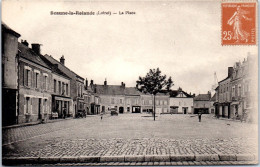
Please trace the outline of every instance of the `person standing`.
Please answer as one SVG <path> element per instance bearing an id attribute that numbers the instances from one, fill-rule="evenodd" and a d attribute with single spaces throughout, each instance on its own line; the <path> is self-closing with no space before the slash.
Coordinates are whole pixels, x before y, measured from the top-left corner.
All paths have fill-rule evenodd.
<path id="1" fill-rule="evenodd" d="M 103 112 L 101 112 L 100 117 L 101 115 L 101 121 L 103 118 Z"/>
<path id="2" fill-rule="evenodd" d="M 198 114 L 199 122 L 201 122 L 202 112 L 200 110 Z"/>
<path id="3" fill-rule="evenodd" d="M 64 107 L 63 112 L 63 117 L 65 120 L 66 116 L 66 109 Z"/>

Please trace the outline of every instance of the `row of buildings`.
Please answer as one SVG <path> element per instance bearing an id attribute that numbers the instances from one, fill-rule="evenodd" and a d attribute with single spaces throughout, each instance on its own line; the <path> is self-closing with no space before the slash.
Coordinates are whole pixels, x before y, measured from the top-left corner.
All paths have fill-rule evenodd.
<path id="1" fill-rule="evenodd" d="M 85 89 L 85 80 L 80 76 L 65 66 L 65 60 L 63 55 L 58 62 L 51 55 L 42 55 L 41 52 L 40 44 L 31 44 L 31 48 L 26 40 L 19 42 L 18 41 L 20 34 L 16 32 L 3 23 L 2 24 L 2 102 L 2 112 L 3 124 L 4 126 L 8 125 L 39 121 L 45 119 L 66 117 L 71 116 L 75 116 L 77 112 L 88 108 L 90 113 L 96 113 L 96 103 L 98 106 L 98 98 L 92 92 Z"/>
<path id="2" fill-rule="evenodd" d="M 41 45 L 36 43 L 30 45 L 27 41 L 18 41 L 20 34 L 16 32 L 3 23 L 2 24 L 2 100 L 3 126 L 46 120 L 54 118 L 71 117 L 76 117 L 78 113 L 84 111 L 88 114 L 98 114 L 101 112 L 109 113 L 112 108 L 117 110 L 120 113 L 149 113 L 153 112 L 153 96 L 149 94 L 140 93 L 135 87 L 126 87 L 125 82 L 118 85 L 108 85 L 106 79 L 103 84 L 95 84 L 92 79 L 89 84 L 85 79 L 66 67 L 64 55 L 58 61 L 50 55 L 41 55 Z M 179 88 L 178 90 L 162 91 L 155 96 L 156 114 L 174 113 L 185 114 L 197 113 L 202 110 L 205 113 L 214 113 L 212 109 L 212 99 L 210 93 L 205 94 L 201 94 L 197 96 L 189 94 Z"/>
<path id="3" fill-rule="evenodd" d="M 228 72 L 226 78 L 218 82 L 218 86 L 216 89 L 216 98 L 214 103 L 215 109 L 215 115 L 218 117 L 225 117 L 233 119 L 240 119 L 245 112 L 250 118 L 248 119 L 253 119 L 253 118 L 257 112 L 257 84 L 256 86 L 257 80 L 257 71 L 254 69 L 257 69 L 257 60 L 255 55 L 250 55 L 249 52 L 247 58 L 242 61 L 244 62 L 235 62 L 233 67 L 228 67 Z"/>

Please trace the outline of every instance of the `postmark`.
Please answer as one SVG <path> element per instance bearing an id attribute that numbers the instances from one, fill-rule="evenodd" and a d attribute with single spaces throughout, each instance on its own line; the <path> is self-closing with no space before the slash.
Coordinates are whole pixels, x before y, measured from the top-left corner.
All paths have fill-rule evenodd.
<path id="1" fill-rule="evenodd" d="M 256 40 L 257 42 L 256 35 L 256 3 L 223 3 L 221 4 L 222 12 L 222 30 L 221 35 L 222 45 L 256 45 Z"/>

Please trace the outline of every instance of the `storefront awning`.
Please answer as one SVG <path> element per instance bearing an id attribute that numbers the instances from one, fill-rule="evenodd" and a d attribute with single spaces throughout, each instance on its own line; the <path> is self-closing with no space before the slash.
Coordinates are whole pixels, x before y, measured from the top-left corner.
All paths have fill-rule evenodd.
<path id="1" fill-rule="evenodd" d="M 232 102 L 231 105 L 238 105 L 240 103 L 238 102 Z"/>
<path id="2" fill-rule="evenodd" d="M 56 97 L 58 96 L 54 97 L 55 100 L 66 101 L 72 101 L 72 99 L 61 97 Z"/>

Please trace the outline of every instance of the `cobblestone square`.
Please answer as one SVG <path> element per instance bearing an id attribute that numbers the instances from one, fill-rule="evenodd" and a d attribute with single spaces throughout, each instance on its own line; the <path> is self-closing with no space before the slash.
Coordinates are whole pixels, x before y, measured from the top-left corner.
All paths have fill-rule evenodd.
<path id="1" fill-rule="evenodd" d="M 113 116 L 105 115 L 102 121 L 99 116 L 91 116 L 81 119 L 72 119 L 51 123 L 8 129 L 3 129 L 3 157 L 77 157 L 81 156 L 94 157 L 113 157 L 118 158 L 114 161 L 122 162 L 119 157 L 127 156 L 131 163 L 131 156 L 146 157 L 155 155 L 161 159 L 160 156 L 164 159 L 161 164 L 171 160 L 171 156 L 176 159 L 176 156 L 186 155 L 199 155 L 203 158 L 204 155 L 257 155 L 257 125 L 226 120 L 217 120 L 211 115 L 203 115 L 202 122 L 198 122 L 198 118 L 194 115 L 158 115 L 157 120 L 153 121 L 152 117 L 145 117 L 147 114 L 121 114 L 118 116 Z"/>

